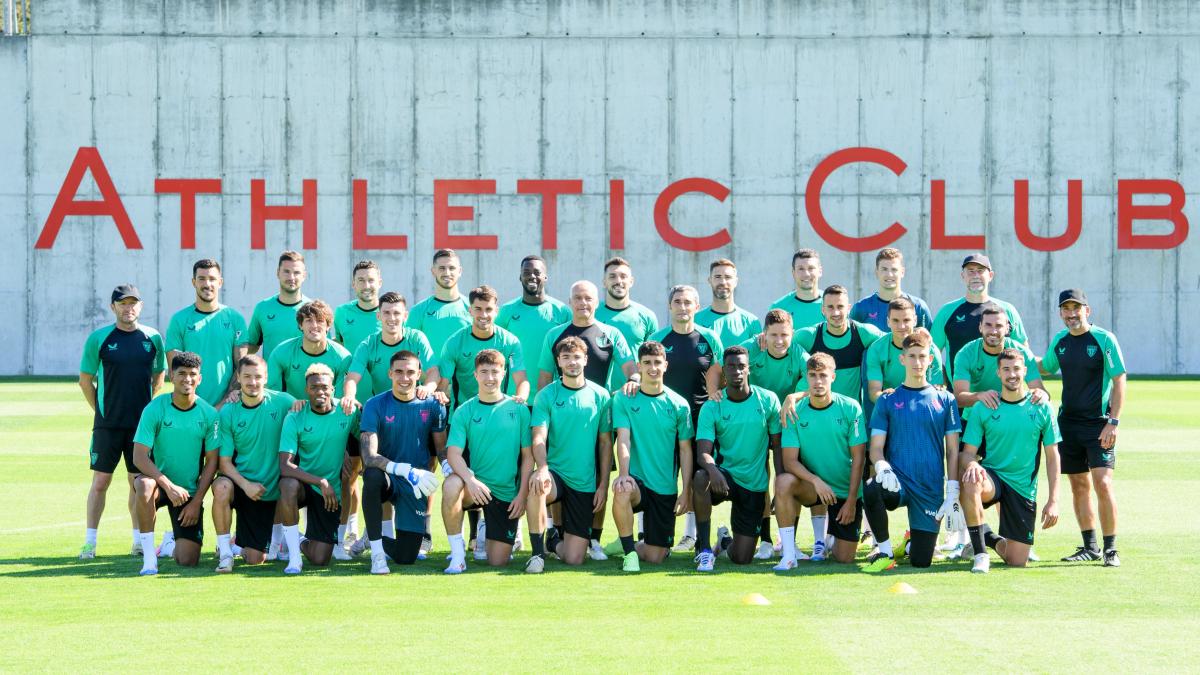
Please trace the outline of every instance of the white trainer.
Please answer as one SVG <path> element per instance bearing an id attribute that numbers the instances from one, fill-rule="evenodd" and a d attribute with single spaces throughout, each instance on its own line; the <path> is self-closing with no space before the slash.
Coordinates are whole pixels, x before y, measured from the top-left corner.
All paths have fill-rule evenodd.
<path id="1" fill-rule="evenodd" d="M 372 553 L 371 558 L 371 568 L 370 573 L 376 575 L 383 575 L 390 574 L 390 568 L 387 561 L 387 556 L 383 554 L 378 554 Z"/>
<path id="2" fill-rule="evenodd" d="M 773 546 L 770 542 L 761 541 L 753 558 L 756 560 L 769 560 L 773 558 L 775 552 Z"/>
<path id="3" fill-rule="evenodd" d="M 590 559 L 598 561 L 605 561 L 609 559 L 608 555 L 605 553 L 601 544 L 598 540 L 591 539 L 587 550 L 587 554 Z"/>
<path id="4" fill-rule="evenodd" d="M 348 561 L 353 560 L 353 557 L 344 545 L 335 543 L 332 553 L 333 559 L 340 561 Z"/>
<path id="5" fill-rule="evenodd" d="M 472 552 L 474 560 L 479 561 L 487 561 L 486 540 L 486 520 L 480 517 L 476 531 L 474 542 L 473 552 Z"/>
<path id="6" fill-rule="evenodd" d="M 676 552 L 684 552 L 691 551 L 696 546 L 696 539 L 694 536 L 686 535 L 679 540 L 679 542 L 671 549 Z"/>
<path id="7" fill-rule="evenodd" d="M 696 570 L 699 572 L 710 572 L 714 571 L 716 555 L 712 551 L 706 550 L 699 553 L 693 560 L 698 563 Z"/>
<path id="8" fill-rule="evenodd" d="M 976 554 L 973 558 L 973 564 L 971 572 L 985 574 L 989 572 L 990 568 L 990 560 L 988 552 Z"/>
<path id="9" fill-rule="evenodd" d="M 813 551 L 810 559 L 814 562 L 823 562 L 826 558 L 826 545 L 825 541 L 820 541 L 818 542 L 814 542 Z"/>
<path id="10" fill-rule="evenodd" d="M 783 557 L 772 569 L 777 572 L 782 572 L 791 570 L 797 567 L 797 560 Z"/>
<path id="11" fill-rule="evenodd" d="M 232 555 L 220 556 L 218 566 L 214 569 L 218 573 L 229 573 L 233 571 L 234 562 Z"/>
<path id="12" fill-rule="evenodd" d="M 544 558 L 540 555 L 533 555 L 527 562 L 525 569 L 525 573 L 537 574 L 543 572 L 545 564 Z"/>
<path id="13" fill-rule="evenodd" d="M 460 574 L 466 571 L 467 566 L 465 560 L 457 560 L 451 559 L 448 567 L 444 571 L 445 574 Z"/>
<path id="14" fill-rule="evenodd" d="M 156 552 L 157 557 L 162 558 L 167 558 L 172 557 L 175 549 L 175 541 L 173 538 L 161 543 Z"/>

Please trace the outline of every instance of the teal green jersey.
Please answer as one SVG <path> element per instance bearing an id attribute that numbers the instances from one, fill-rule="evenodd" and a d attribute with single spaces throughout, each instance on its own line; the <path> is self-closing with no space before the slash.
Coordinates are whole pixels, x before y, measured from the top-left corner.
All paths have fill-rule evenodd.
<path id="1" fill-rule="evenodd" d="M 902 350 L 895 345 L 890 333 L 872 344 L 867 350 L 863 363 L 866 381 L 881 381 L 883 389 L 893 389 L 903 384 L 906 377 L 905 369 L 899 358 Z M 932 344 L 929 349 L 933 360 L 926 372 L 926 380 L 930 383 L 940 385 L 944 380 L 941 354 Z"/>
<path id="2" fill-rule="evenodd" d="M 805 367 L 810 354 L 794 340 L 788 351 L 783 357 L 777 358 L 771 355 L 769 351 L 758 346 L 758 341 L 756 337 L 744 341 L 740 346 L 748 350 L 750 365 L 750 383 L 773 392 L 780 401 L 796 390 L 799 382 L 805 375 Z"/>
<path id="3" fill-rule="evenodd" d="M 519 339 L 525 363 L 526 377 L 530 384 L 529 398 L 531 402 L 536 397 L 539 373 L 538 364 L 540 353 L 547 333 L 553 328 L 571 321 L 572 314 L 570 308 L 557 299 L 547 296 L 542 303 L 534 305 L 528 304 L 521 298 L 517 298 L 501 306 L 496 321 L 496 325 L 507 330 Z M 508 394 L 515 393 L 515 386 L 510 377 Z"/>
<path id="4" fill-rule="evenodd" d="M 299 411 L 291 412 L 287 415 L 282 426 L 278 454 L 290 454 L 296 457 L 295 462 L 299 469 L 328 481 L 340 498 L 341 472 L 349 438 L 357 434 L 360 408 L 348 415 L 342 412 L 339 399 L 333 399 L 331 410 L 323 414 L 315 412 L 308 403 Z M 319 495 L 320 491 L 316 486 L 309 486 Z"/>
<path id="5" fill-rule="evenodd" d="M 969 384 L 969 392 L 976 393 L 991 390 L 998 392 L 1003 392 L 1003 385 L 997 372 L 998 364 L 998 354 L 990 354 L 985 350 L 983 338 L 978 338 L 964 346 L 956 355 L 953 372 L 955 382 L 963 381 Z M 1034 383 L 1041 379 L 1034 354 L 1026 345 L 1011 338 L 1004 338 L 1002 349 L 1013 348 L 1021 352 L 1024 357 L 1027 370 L 1025 382 Z M 979 405 L 974 405 L 963 410 L 962 416 L 964 420 L 973 418 L 971 411 Z"/>
<path id="6" fill-rule="evenodd" d="M 993 471 L 1007 485 L 1029 500 L 1036 501 L 1038 467 L 1042 447 L 1059 443 L 1061 438 L 1057 422 L 1048 402 L 1034 403 L 1029 394 L 1016 403 L 1002 399 L 997 410 L 985 410 L 973 417 L 965 432 L 963 443 L 978 447 L 986 439 L 986 456 L 980 460 L 981 465 Z"/>
<path id="7" fill-rule="evenodd" d="M 276 501 L 279 497 L 278 485 L 279 475 L 278 450 L 283 423 L 295 399 L 287 393 L 266 390 L 260 403 L 252 407 L 247 407 L 241 398 L 224 406 L 219 412 L 221 441 L 220 457 L 232 457 L 237 471 L 248 480 L 262 484 L 266 491 L 261 499 L 267 501 Z"/>
<path id="8" fill-rule="evenodd" d="M 374 333 L 380 331 L 380 326 L 377 313 L 378 307 L 363 310 L 355 299 L 337 307 L 334 311 L 333 338 L 351 353 L 366 339 Z"/>
<path id="9" fill-rule="evenodd" d="M 204 454 L 209 451 L 218 451 L 220 447 L 219 417 L 214 407 L 198 397 L 191 408 L 184 411 L 173 404 L 172 395 L 168 393 L 155 397 L 143 411 L 134 436 L 133 441 L 148 447 L 155 466 L 173 483 L 192 494 L 196 491 Z"/>
<path id="10" fill-rule="evenodd" d="M 479 338 L 473 332 L 472 328 L 468 327 L 455 332 L 443 345 L 438 359 L 440 376 L 452 382 L 452 406 L 478 395 L 478 384 L 474 376 L 475 360 L 478 353 L 486 349 L 493 349 L 500 352 L 505 360 L 506 380 L 510 380 L 512 373 L 525 370 L 525 363 L 520 342 L 517 337 L 503 328 L 494 327 L 492 335 L 487 338 Z"/>
<path id="11" fill-rule="evenodd" d="M 762 327 L 758 318 L 753 314 L 739 307 L 735 307 L 731 312 L 721 314 L 708 305 L 695 315 L 694 320 L 696 324 L 709 329 L 716 333 L 723 345 L 738 345 L 762 332 Z"/>
<path id="12" fill-rule="evenodd" d="M 886 334 L 872 325 L 849 320 L 847 329 L 841 336 L 835 336 L 828 332 L 828 326 L 825 322 L 797 331 L 793 339 L 793 346 L 800 345 L 811 354 L 826 353 L 833 357 L 837 366 L 836 377 L 832 387 L 833 391 L 853 398 L 861 403 L 863 399 L 862 365 L 867 349 Z M 796 391 L 807 391 L 807 378 L 800 378 Z"/>
<path id="13" fill-rule="evenodd" d="M 1126 372 L 1121 349 L 1114 334 L 1094 325 L 1089 330 L 1079 335 L 1072 335 L 1066 328 L 1055 335 L 1046 351 L 1042 364 L 1045 370 L 1052 373 L 1062 370 L 1062 399 L 1059 414 L 1064 419 L 1080 421 L 1106 420 L 1110 412 L 1109 403 L 1113 379 Z"/>
<path id="14" fill-rule="evenodd" d="M 307 398 L 305 373 L 310 366 L 317 363 L 325 364 L 333 371 L 334 377 L 335 395 L 340 397 L 344 383 L 344 376 L 349 370 L 351 362 L 351 354 L 341 344 L 327 340 L 325 349 L 318 354 L 311 354 L 303 349 L 303 338 L 298 337 L 286 340 L 273 351 L 268 360 L 268 388 L 288 393 L 297 398 Z"/>
<path id="15" fill-rule="evenodd" d="M 781 309 L 789 313 L 793 319 L 793 326 L 796 331 L 818 324 L 825 320 L 821 310 L 823 299 L 819 296 L 812 301 L 798 299 L 793 291 L 781 297 L 771 304 L 770 309 Z"/>
<path id="16" fill-rule="evenodd" d="M 165 347 L 169 351 L 185 351 L 197 353 L 202 359 L 201 375 L 203 379 L 197 388 L 198 396 L 211 405 L 217 405 L 229 390 L 235 367 L 233 356 L 235 347 L 247 345 L 247 330 L 245 321 L 241 314 L 232 308 L 222 305 L 212 312 L 201 312 L 192 304 L 174 314 L 169 325 Z"/>
<path id="17" fill-rule="evenodd" d="M 611 395 L 602 387 L 586 379 L 581 389 L 571 389 L 558 378 L 540 392 L 534 402 L 531 426 L 547 428 L 547 467 L 558 474 L 569 487 L 577 491 L 594 492 L 597 488 L 597 434 L 611 432 Z"/>
<path id="18" fill-rule="evenodd" d="M 720 401 L 708 401 L 702 406 L 696 428 L 696 441 L 706 440 L 714 442 L 717 461 L 742 488 L 753 491 L 765 491 L 768 487 L 768 475 L 767 468 L 770 434 L 780 433 L 779 411 L 780 405 L 778 398 L 766 389 L 752 385 L 750 396 L 743 401 L 735 402 L 729 399 L 727 389 Z"/>
<path id="19" fill-rule="evenodd" d="M 298 337 L 302 334 L 296 319 L 297 310 L 304 304 L 310 302 L 310 299 L 302 295 L 300 300 L 292 304 L 285 304 L 276 295 L 256 303 L 252 312 L 247 335 L 249 346 L 260 346 L 258 353 L 267 358 L 277 346 L 287 339 Z"/>
<path id="20" fill-rule="evenodd" d="M 642 343 L 649 339 L 651 335 L 659 330 L 659 325 L 656 314 L 650 309 L 639 303 L 631 301 L 628 306 L 619 310 L 610 308 L 607 304 L 603 303 L 596 308 L 594 315 L 596 320 L 617 328 L 622 334 L 630 351 L 635 354 Z"/>
<path id="21" fill-rule="evenodd" d="M 506 396 L 498 402 L 486 403 L 474 397 L 461 404 L 452 416 L 447 445 L 462 449 L 469 448 L 469 467 L 477 479 L 488 487 L 494 498 L 512 503 L 518 492 L 521 449 L 531 446 L 531 415 L 528 407 Z"/>
<path id="22" fill-rule="evenodd" d="M 421 331 L 425 334 L 435 351 L 435 358 L 440 354 L 442 347 L 456 331 L 470 326 L 472 321 L 467 300 L 463 295 L 453 301 L 443 301 L 431 295 L 411 308 L 405 326 Z"/>
<path id="23" fill-rule="evenodd" d="M 629 448 L 629 473 L 641 480 L 650 491 L 662 495 L 677 495 L 678 445 L 679 440 L 691 440 L 694 436 L 689 405 L 679 394 L 665 387 L 660 394 L 652 396 L 640 390 L 632 397 L 617 392 L 612 399 L 612 425 L 614 429 L 628 429 L 630 437 Z"/>
<path id="24" fill-rule="evenodd" d="M 391 356 L 400 351 L 410 351 L 419 357 L 423 371 L 433 367 L 437 361 L 427 338 L 421 331 L 407 327 L 401 327 L 401 339 L 395 344 L 386 344 L 382 332 L 376 332 L 359 344 L 352 357 L 349 371 L 362 376 L 356 392 L 356 399 L 363 404 L 372 396 L 393 389 L 389 373 Z"/>
<path id="25" fill-rule="evenodd" d="M 796 405 L 796 421 L 782 428 L 781 447 L 799 449 L 799 461 L 811 472 L 821 478 L 840 499 L 848 498 L 852 464 L 851 447 L 867 443 L 868 439 L 862 408 L 855 399 L 833 392 L 831 402 L 823 408 L 814 407 L 811 397 L 804 398 Z M 861 482 L 857 496 L 861 497 Z"/>

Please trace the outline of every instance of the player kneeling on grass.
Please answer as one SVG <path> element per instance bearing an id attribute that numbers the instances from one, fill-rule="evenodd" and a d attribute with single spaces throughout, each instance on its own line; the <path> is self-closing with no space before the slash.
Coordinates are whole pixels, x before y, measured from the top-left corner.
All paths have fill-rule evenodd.
<path id="1" fill-rule="evenodd" d="M 593 514 L 603 512 L 608 494 L 612 456 L 610 394 L 604 388 L 584 378 L 588 356 L 587 347 L 581 338 L 570 336 L 556 343 L 553 352 L 562 377 L 538 391 L 532 414 L 532 456 L 537 467 L 530 478 L 527 502 L 527 514 L 533 551 L 525 569 L 526 573 L 541 573 L 544 568 L 544 555 L 547 550 L 569 565 L 582 565 L 590 542 Z M 547 504 L 562 503 L 562 535 L 556 528 L 546 533 Z"/>
<path id="2" fill-rule="evenodd" d="M 219 563 L 215 571 L 224 574 L 233 570 L 233 553 L 230 537 L 233 512 L 237 513 L 237 540 L 244 562 L 257 565 L 267 560 L 267 552 L 279 544 L 273 533 L 279 490 L 279 441 L 284 421 L 295 399 L 289 394 L 267 389 L 268 372 L 266 362 L 257 353 L 241 357 L 236 374 L 241 398 L 224 406 L 219 413 L 221 440 L 219 462 L 221 475 L 213 483 L 212 517 L 217 536 Z"/>
<path id="3" fill-rule="evenodd" d="M 962 500 L 971 541 L 975 552 L 972 573 L 987 573 L 991 562 L 985 545 L 994 549 L 1008 565 L 1025 567 L 1034 540 L 1038 463 L 1039 456 L 1044 450 L 1049 492 L 1049 497 L 1042 511 L 1041 522 L 1043 530 L 1052 527 L 1058 520 L 1057 500 L 1060 469 L 1057 445 L 1061 441 L 1057 422 L 1049 404 L 1044 401 L 1035 402 L 1025 383 L 1026 371 L 1025 357 L 1019 349 L 1002 350 L 997 359 L 997 370 L 1003 388 L 997 409 L 984 411 L 976 410 L 964 438 L 963 459 Z M 984 507 L 1000 504 L 1000 537 L 995 536 L 984 522 Z M 977 450 L 986 441 L 987 455 L 978 459 Z"/>
<path id="4" fill-rule="evenodd" d="M 441 402 L 433 397 L 421 398 L 417 395 L 423 371 L 419 357 L 411 351 L 403 350 L 392 355 L 390 362 L 392 389 L 372 397 L 363 407 L 360 444 L 364 466 L 363 511 L 371 553 L 371 574 L 388 574 L 387 557 L 401 565 L 411 565 L 418 559 L 426 530 L 429 498 L 438 488 L 435 474 L 420 467 L 429 466 L 431 459 L 444 454 L 447 432 L 446 412 Z M 389 531 L 384 531 L 383 502 L 391 502 L 395 519 L 387 523 Z"/>
<path id="5" fill-rule="evenodd" d="M 298 575 L 302 570 L 301 552 L 313 565 L 326 566 L 332 558 L 341 509 L 341 477 L 347 461 L 347 439 L 358 430 L 359 408 L 347 414 L 334 396 L 334 373 L 326 364 L 315 363 L 308 367 L 305 374 L 307 402 L 302 408 L 287 415 L 283 424 L 279 443 L 280 493 L 279 509 L 288 548 L 288 564 L 283 572 Z M 299 507 L 307 507 L 306 539 L 301 543 L 299 528 Z"/>
<path id="6" fill-rule="evenodd" d="M 487 561 L 492 567 L 508 565 L 521 517 L 525 512 L 529 480 L 533 467 L 531 450 L 530 413 L 524 402 L 501 391 L 505 381 L 505 356 L 495 349 L 484 349 L 474 357 L 474 375 L 479 394 L 460 404 L 451 421 L 446 460 L 453 472 L 443 481 L 442 513 L 451 549 L 451 559 L 445 573 L 458 574 L 466 570 L 466 555 L 462 527 L 464 508 L 484 511 Z M 466 447 L 470 447 L 469 462 L 463 454 Z"/>
<path id="7" fill-rule="evenodd" d="M 958 476 L 960 421 L 953 393 L 934 388 L 925 378 L 932 359 L 929 333 L 920 329 L 904 338 L 899 356 L 905 367 L 905 382 L 891 393 L 880 396 L 872 412 L 869 454 L 876 473 L 863 489 L 864 510 L 880 550 L 870 556 L 865 571 L 876 572 L 893 569 L 896 558 L 907 555 L 913 567 L 922 568 L 931 565 L 941 520 L 949 517 L 948 528 L 957 531 L 965 526 L 958 499 L 959 485 L 957 480 L 945 480 L 946 476 Z M 894 552 L 889 536 L 887 512 L 907 506 L 911 542 L 906 541 Z"/>
<path id="8" fill-rule="evenodd" d="M 775 464 L 776 475 L 781 474 L 779 404 L 776 394 L 749 384 L 750 363 L 747 350 L 739 345 L 724 349 L 723 372 L 727 384 L 720 399 L 706 401 L 702 406 L 697 424 L 696 437 L 699 466 L 692 477 L 693 503 L 697 521 L 697 571 L 706 572 L 713 571 L 716 558 L 709 537 L 712 506 L 731 500 L 732 542 L 718 542 L 727 551 L 730 561 L 736 564 L 750 564 L 760 533 L 769 480 L 767 471 L 768 451 Z"/>
<path id="9" fill-rule="evenodd" d="M 134 438 L 134 464 L 140 473 L 134 480 L 135 494 L 143 556 L 142 575 L 158 574 L 158 564 L 153 541 L 157 509 L 167 506 L 176 543 L 172 556 L 182 566 L 195 566 L 199 563 L 203 533 L 203 500 L 217 470 L 217 453 L 220 443 L 218 413 L 212 406 L 197 396 L 196 389 L 201 380 L 201 358 L 193 352 L 177 352 L 171 360 L 171 379 L 174 392 L 156 397 L 143 409 Z"/>
<path id="10" fill-rule="evenodd" d="M 664 375 L 668 367 L 665 348 L 660 342 L 647 341 L 638 348 L 638 368 L 641 378 L 637 390 L 632 396 L 624 394 L 615 396 L 612 402 L 613 426 L 617 435 L 616 447 L 619 475 L 613 485 L 612 515 L 617 527 L 619 540 L 606 547 L 606 555 L 623 554 L 623 571 L 635 572 L 640 570 L 639 560 L 660 564 L 668 555 L 674 542 L 675 518 L 687 512 L 692 473 L 693 453 L 691 440 L 694 435 L 688 402 L 675 392 L 664 386 Z M 645 539 L 634 543 L 634 512 L 644 513 Z M 682 475 L 682 492 L 677 487 L 677 466 Z"/>
<path id="11" fill-rule="evenodd" d="M 784 554 L 774 570 L 784 571 L 794 568 L 797 560 L 794 527 L 800 506 L 827 506 L 832 517 L 828 524 L 828 532 L 836 539 L 831 555 L 837 562 L 852 563 L 858 545 L 862 514 L 860 482 L 864 465 L 867 439 L 861 406 L 856 400 L 832 391 L 831 386 L 836 376 L 836 363 L 831 355 L 820 353 L 811 356 L 806 366 L 808 394 L 796 407 L 796 420 L 783 427 L 781 440 L 783 472 L 778 474 L 775 483 L 775 507 Z M 825 559 L 814 554 L 812 561 Z"/>

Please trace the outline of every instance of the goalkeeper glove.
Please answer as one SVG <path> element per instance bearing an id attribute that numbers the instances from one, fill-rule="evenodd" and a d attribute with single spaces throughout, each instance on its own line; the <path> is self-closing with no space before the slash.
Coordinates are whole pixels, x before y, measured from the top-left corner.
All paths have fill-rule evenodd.
<path id="1" fill-rule="evenodd" d="M 965 518 L 961 506 L 958 501 L 959 493 L 959 481 L 949 479 L 946 483 L 946 494 L 945 499 L 935 516 L 937 520 L 945 519 L 948 531 L 960 531 L 966 528 Z"/>
<path id="2" fill-rule="evenodd" d="M 407 463 L 398 463 L 389 461 L 387 465 L 387 472 L 407 481 L 417 498 L 433 495 L 437 488 L 437 481 L 434 473 L 414 467 Z"/>
<path id="3" fill-rule="evenodd" d="M 882 489 L 892 492 L 898 492 L 900 489 L 900 483 L 890 464 L 885 460 L 878 460 L 874 465 L 876 474 L 875 479 Z"/>

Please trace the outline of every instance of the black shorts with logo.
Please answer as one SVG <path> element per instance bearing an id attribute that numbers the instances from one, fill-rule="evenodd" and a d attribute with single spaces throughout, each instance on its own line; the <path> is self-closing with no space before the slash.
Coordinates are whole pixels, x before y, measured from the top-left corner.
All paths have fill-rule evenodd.
<path id="1" fill-rule="evenodd" d="M 767 492 L 748 490 L 736 482 L 728 471 L 722 467 L 718 467 L 729 487 L 729 493 L 724 496 L 720 496 L 710 490 L 711 502 L 714 506 L 729 500 L 731 504 L 731 519 L 730 526 L 734 534 L 743 536 L 756 537 L 760 535 L 762 521 L 767 499 Z"/>
<path id="2" fill-rule="evenodd" d="M 307 521 L 305 531 L 305 538 L 327 544 L 335 544 L 337 531 L 340 521 L 340 504 L 332 511 L 326 509 L 322 495 L 309 485 L 302 484 L 297 508 L 307 507 Z"/>
<path id="3" fill-rule="evenodd" d="M 1027 499 L 1006 483 L 991 469 L 984 467 L 995 488 L 995 494 L 991 500 L 983 503 L 984 508 L 998 503 L 1001 505 L 1000 512 L 999 535 L 1010 540 L 1030 545 L 1034 544 L 1034 533 L 1037 521 L 1036 502 Z"/>
<path id="4" fill-rule="evenodd" d="M 241 547 L 266 552 L 269 545 L 277 501 L 253 500 L 235 483 L 233 487 L 233 496 L 232 507 L 237 516 L 236 527 L 236 542 Z"/>
<path id="5" fill-rule="evenodd" d="M 584 492 L 575 490 L 569 487 L 557 472 L 550 470 L 550 474 L 554 483 L 557 500 L 548 503 L 558 503 L 562 505 L 563 521 L 561 528 L 563 532 L 587 539 L 591 538 L 591 526 L 593 518 L 593 506 L 594 492 Z"/>
<path id="6" fill-rule="evenodd" d="M 1085 473 L 1094 468 L 1115 468 L 1115 447 L 1106 450 L 1100 444 L 1099 435 L 1107 423 L 1106 419 L 1082 421 L 1064 419 L 1060 415 L 1058 422 L 1062 439 L 1058 446 L 1062 473 L 1067 474 Z"/>
<path id="7" fill-rule="evenodd" d="M 828 506 L 827 525 L 827 533 L 842 541 L 849 541 L 857 544 L 859 540 L 863 515 L 863 503 L 861 499 L 856 500 L 854 521 L 847 525 L 843 525 L 837 521 L 837 516 L 847 501 L 839 497 L 835 502 Z M 819 501 L 805 506 L 811 507 L 821 505 Z"/>
<path id="8" fill-rule="evenodd" d="M 470 506 L 467 510 L 480 510 L 483 514 L 485 525 L 485 540 L 495 541 L 512 546 L 515 542 L 516 534 L 518 529 L 519 519 L 512 519 L 507 515 L 512 502 L 498 499 L 494 497 L 488 503 L 482 506 L 474 505 Z"/>
<path id="9" fill-rule="evenodd" d="M 640 478 L 632 476 L 638 487 L 640 494 L 640 502 L 632 509 L 636 513 L 644 513 L 645 542 L 647 545 L 667 548 L 673 547 L 676 521 L 674 510 L 678 495 L 674 494 L 666 495 L 657 493 L 648 489 Z"/>
<path id="10" fill-rule="evenodd" d="M 140 473 L 133 464 L 133 439 L 137 429 L 123 429 L 93 428 L 90 451 L 90 467 L 93 471 L 112 474 L 123 457 L 126 470 L 130 475 Z"/>
<path id="11" fill-rule="evenodd" d="M 173 534 L 176 540 L 185 539 L 201 544 L 203 540 L 203 531 L 204 513 L 202 505 L 196 523 L 190 526 L 181 525 L 179 518 L 184 506 L 178 507 L 172 505 L 165 491 L 159 488 L 155 505 L 156 510 L 163 507 L 167 507 L 172 527 Z"/>

